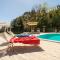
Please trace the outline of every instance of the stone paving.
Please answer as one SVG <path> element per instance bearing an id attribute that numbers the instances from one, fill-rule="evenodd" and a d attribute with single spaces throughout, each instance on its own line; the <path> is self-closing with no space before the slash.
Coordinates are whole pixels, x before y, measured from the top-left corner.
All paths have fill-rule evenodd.
<path id="1" fill-rule="evenodd" d="M 41 39 L 40 44 L 37 48 L 37 46 L 26 45 L 22 45 L 18 46 L 17 45 L 12 48 L 11 49 L 7 51 L 8 47 L 7 49 L 7 45 L 6 43 L 6 48 L 3 47 L 5 42 L 4 43 L 0 45 L 3 49 L 0 50 L 0 60 L 60 60 L 60 43 L 58 43 L 47 41 L 42 40 Z M 2 42 L 1 41 L 3 40 L 6 41 L 4 39 L 1 39 L 2 38 L 4 37 L 0 36 L 0 41 L 0 43 Z M 13 48 L 14 51 L 12 51 Z M 3 46 L 2 47 L 2 45 L 3 45 Z"/>

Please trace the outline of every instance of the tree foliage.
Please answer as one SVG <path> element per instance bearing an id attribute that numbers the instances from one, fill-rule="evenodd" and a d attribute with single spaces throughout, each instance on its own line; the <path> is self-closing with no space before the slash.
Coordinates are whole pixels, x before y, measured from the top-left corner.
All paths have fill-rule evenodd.
<path id="1" fill-rule="evenodd" d="M 15 19 L 11 22 L 12 31 L 15 33 L 19 33 L 23 32 L 24 28 L 23 22 L 21 17 L 19 17 Z"/>
<path id="2" fill-rule="evenodd" d="M 22 16 L 20 16 L 15 19 L 13 19 L 13 22 L 12 20 L 11 25 L 14 29 L 14 30 L 18 29 L 16 30 L 23 31 L 24 30 L 24 26 L 23 22 L 26 21 L 26 22 L 29 21 L 37 21 L 38 22 L 37 27 L 38 28 L 42 29 L 44 25 L 46 29 L 46 31 L 50 31 L 48 30 L 52 31 L 49 29 L 52 28 L 60 29 L 60 5 L 57 5 L 56 8 L 55 8 L 48 10 L 48 6 L 47 8 L 45 3 L 42 7 L 42 5 L 37 6 L 34 10 L 34 8 L 30 11 L 29 12 L 25 12 Z"/>

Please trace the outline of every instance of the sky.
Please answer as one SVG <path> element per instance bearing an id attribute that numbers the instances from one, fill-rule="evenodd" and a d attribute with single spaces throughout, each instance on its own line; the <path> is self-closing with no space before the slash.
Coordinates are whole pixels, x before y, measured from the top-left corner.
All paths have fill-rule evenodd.
<path id="1" fill-rule="evenodd" d="M 11 21 L 17 17 L 23 15 L 24 12 L 29 11 L 34 7 L 37 5 L 42 4 L 46 2 L 48 5 L 48 7 L 54 7 L 59 4 L 60 4 L 60 0 L 0 0 L 0 23 L 2 21 L 6 21 L 7 22 Z"/>

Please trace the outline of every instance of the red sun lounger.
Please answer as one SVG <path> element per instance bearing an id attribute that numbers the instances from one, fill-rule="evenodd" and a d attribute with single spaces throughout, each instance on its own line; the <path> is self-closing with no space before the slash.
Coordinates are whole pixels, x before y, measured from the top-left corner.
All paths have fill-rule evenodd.
<path id="1" fill-rule="evenodd" d="M 26 37 L 15 37 L 11 38 L 9 42 L 13 43 L 17 43 L 30 44 L 39 45 L 40 43 L 40 39 L 36 38 L 38 37 L 32 36 L 28 36 Z"/>

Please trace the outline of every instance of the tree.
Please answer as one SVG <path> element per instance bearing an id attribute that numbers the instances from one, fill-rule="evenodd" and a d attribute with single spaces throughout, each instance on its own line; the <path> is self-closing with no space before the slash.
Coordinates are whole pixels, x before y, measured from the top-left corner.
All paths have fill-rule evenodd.
<path id="1" fill-rule="evenodd" d="M 53 28 L 60 29 L 59 26 L 60 28 L 60 5 L 57 5 L 57 7 L 52 9 L 48 10 L 47 4 L 45 3 L 41 5 L 38 5 L 35 9 L 34 7 L 31 11 L 27 12 L 26 13 L 25 11 L 23 15 L 18 17 L 15 19 L 13 19 L 13 21 L 11 23 L 12 28 L 15 28 L 12 30 L 17 31 L 19 31 L 20 32 L 24 30 L 24 26 L 26 26 L 22 23 L 27 23 L 29 21 L 37 21 L 38 22 L 37 27 L 37 28 L 41 28 L 41 32 L 44 25 L 46 29 L 46 31 L 49 31 L 50 30 L 51 32 L 50 28 L 51 28 L 55 29 Z M 49 30 L 47 30 L 47 29 L 48 29 Z"/>
<path id="2" fill-rule="evenodd" d="M 15 33 L 20 33 L 24 31 L 24 27 L 23 22 L 21 17 L 19 17 L 15 19 L 11 22 L 12 31 Z"/>

